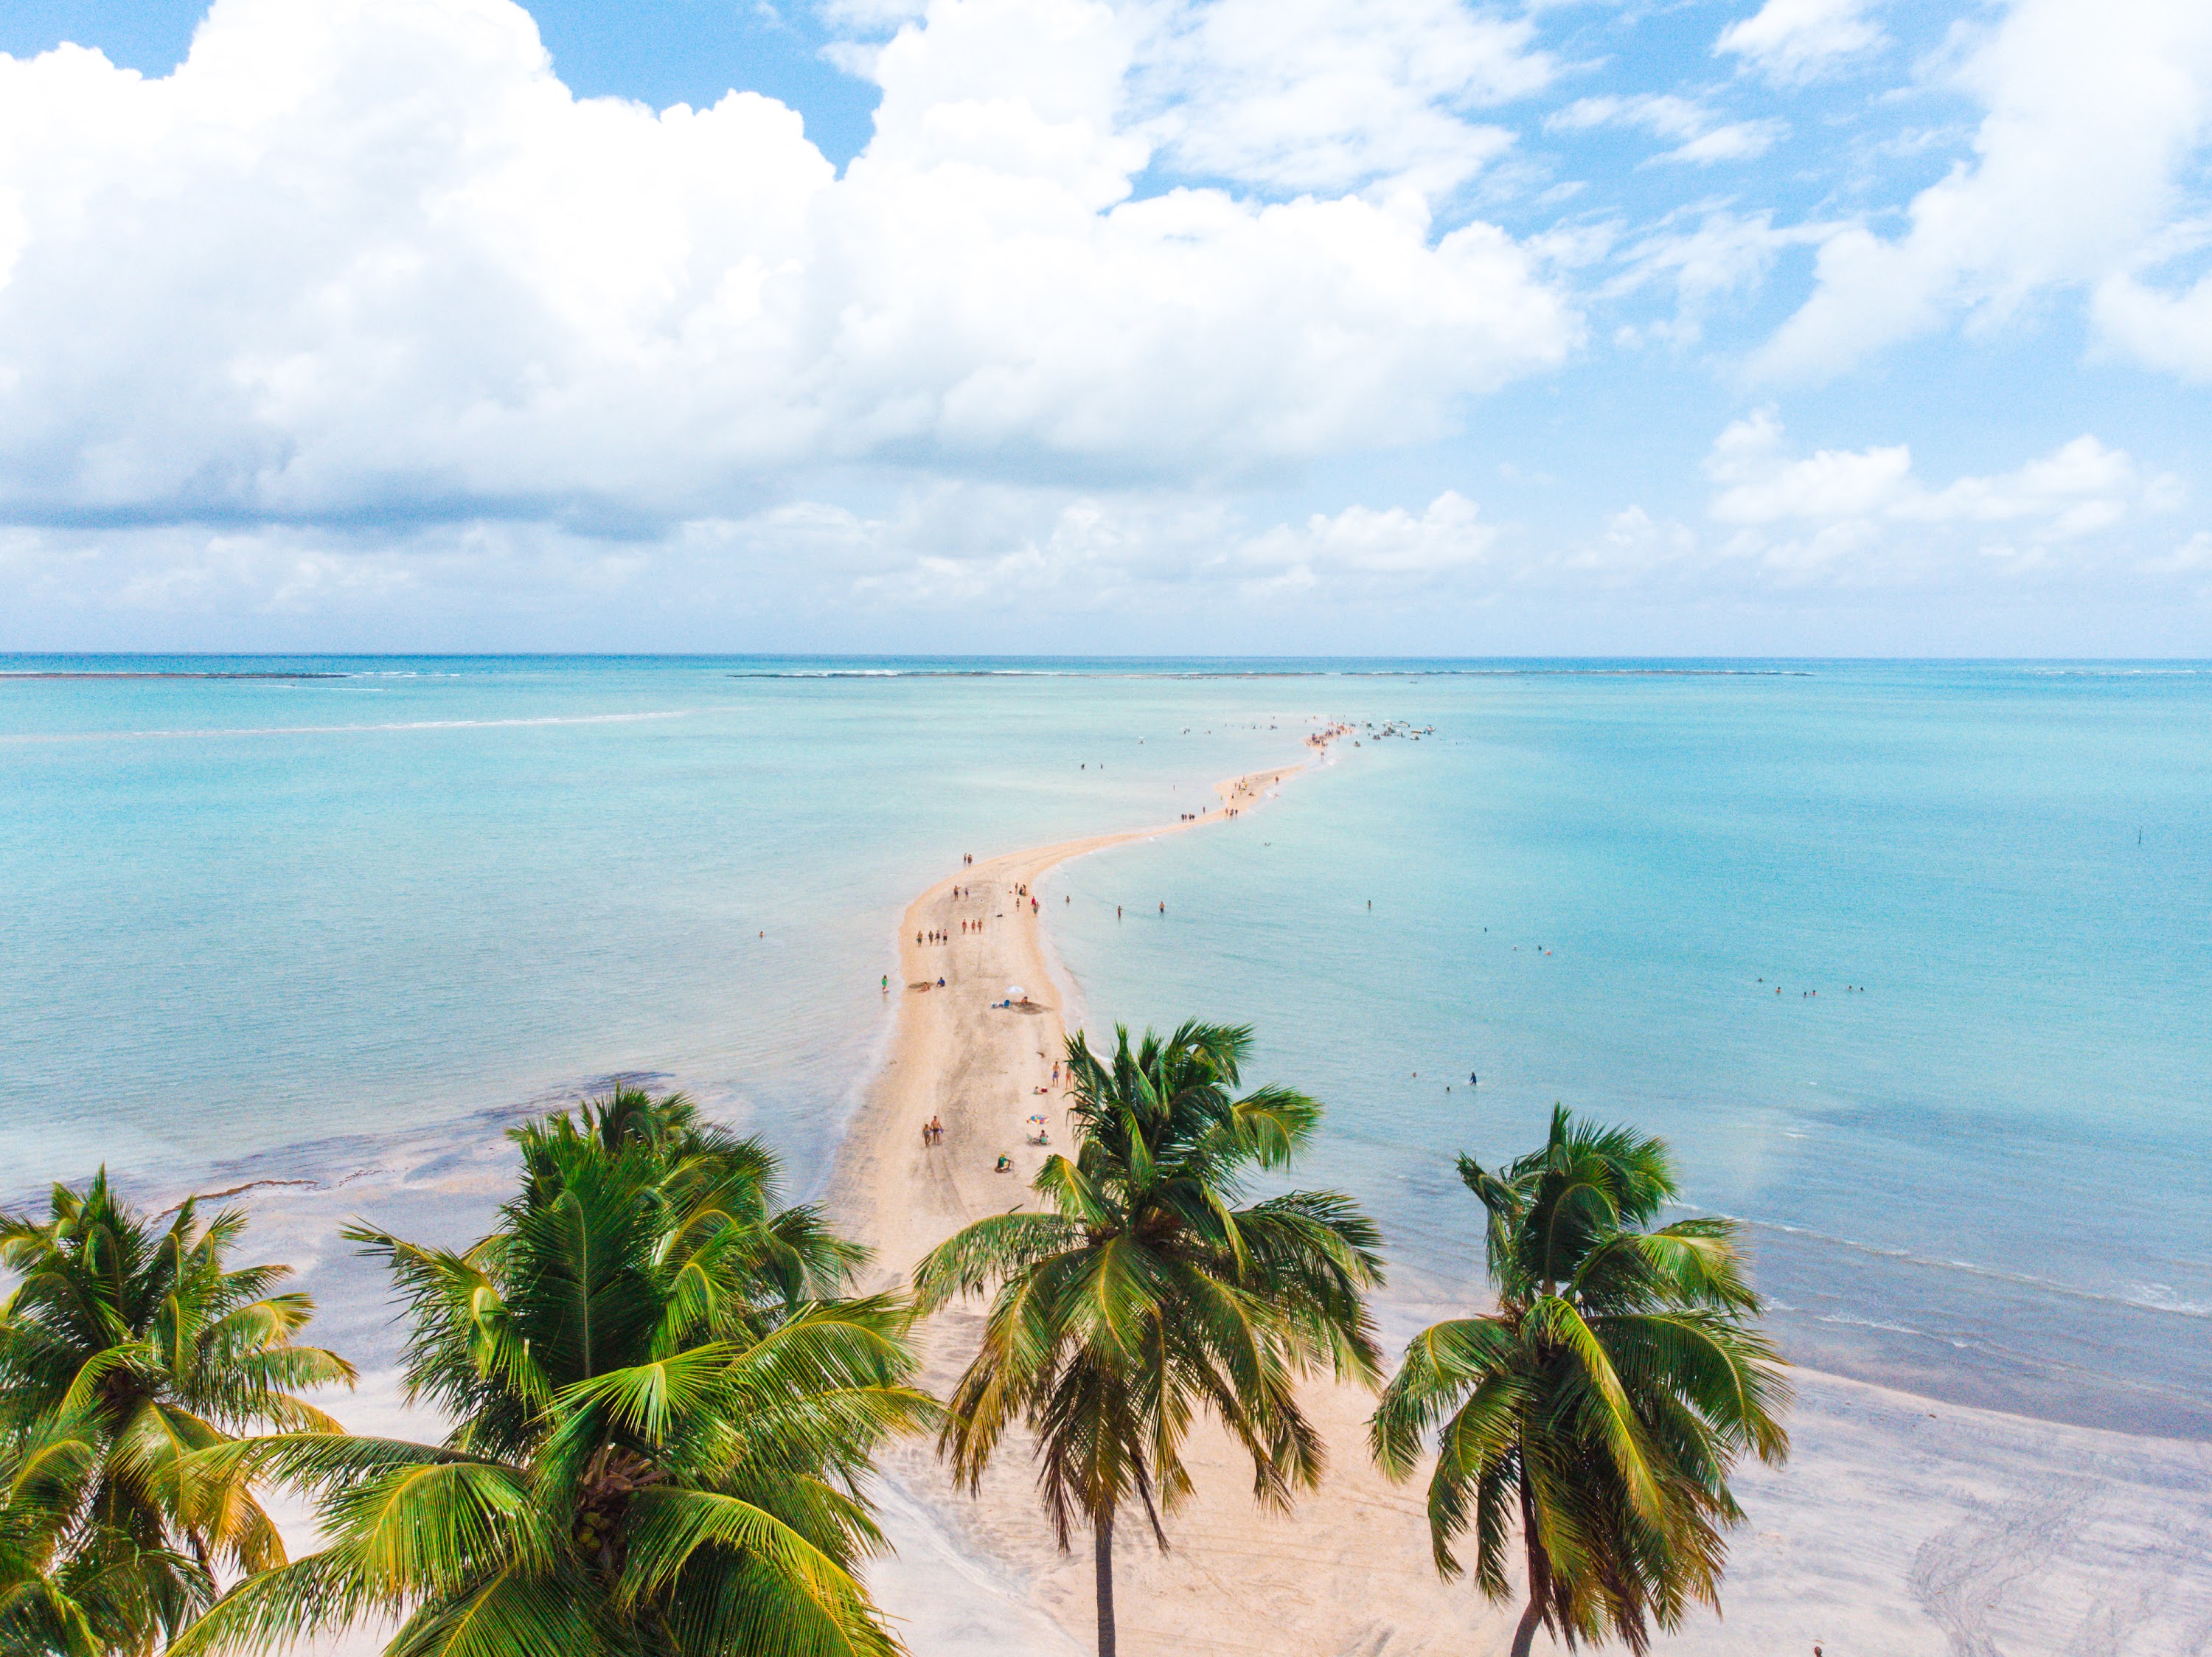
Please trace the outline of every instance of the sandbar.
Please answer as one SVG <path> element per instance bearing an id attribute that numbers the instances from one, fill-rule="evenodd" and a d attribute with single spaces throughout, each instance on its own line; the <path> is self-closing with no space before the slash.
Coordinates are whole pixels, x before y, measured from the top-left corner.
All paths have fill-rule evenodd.
<path id="1" fill-rule="evenodd" d="M 2212 1445 L 2131 1436 L 1958 1406 L 1801 1368 L 1791 1462 L 1739 1476 L 1747 1521 L 1735 1534 L 1721 1618 L 1699 1607 L 1656 1651 L 1741 1657 L 1982 1657 L 2212 1652 Z M 1226 810 L 1259 807 L 1305 767 L 1291 764 L 1218 784 L 1220 807 L 1195 818 L 981 857 L 929 886 L 903 914 L 892 1044 L 842 1148 L 828 1199 L 840 1226 L 876 1250 L 875 1284 L 895 1287 L 927 1249 L 973 1219 L 1030 1203 L 1030 1183 L 1045 1157 L 1070 1145 L 1063 1096 L 1050 1078 L 1066 1037 L 1066 989 L 1050 971 L 1038 882 L 1066 860 L 1227 821 Z M 1372 1400 L 1356 1388 L 1315 1385 L 1308 1404 L 1332 1450 L 1329 1477 L 1288 1516 L 1261 1512 L 1225 1438 L 1201 1431 L 1192 1448 L 1198 1496 L 1169 1520 L 1172 1550 L 1158 1553 L 1129 1526 L 1116 1562 L 1121 1649 L 1130 1657 L 1189 1654 L 1345 1654 L 1346 1657 L 1504 1654 L 1516 1616 L 1431 1567 L 1421 1480 L 1397 1487 L 1371 1469 L 1363 1444 Z M 975 1497 L 953 1489 L 926 1444 L 902 1447 L 889 1459 L 887 1501 L 906 1557 L 878 1568 L 874 1589 L 919 1657 L 1091 1649 L 1091 1560 L 1058 1553 L 1036 1501 L 1029 1443 L 1010 1439 Z M 975 1345 L 981 1307 L 949 1307 L 927 1331 L 927 1384 L 943 1393 Z M 1468 1309 L 1483 1304 L 1480 1261 L 1469 1261 Z M 1031 1115 L 1043 1116 L 1050 1145 L 1031 1145 Z M 941 1119 L 942 1143 L 925 1144 L 922 1128 Z"/>

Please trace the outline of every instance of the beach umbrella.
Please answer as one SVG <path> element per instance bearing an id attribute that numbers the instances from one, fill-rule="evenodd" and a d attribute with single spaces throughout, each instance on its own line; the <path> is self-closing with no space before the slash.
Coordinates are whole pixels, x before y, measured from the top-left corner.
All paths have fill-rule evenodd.
<path id="1" fill-rule="evenodd" d="M 1026 998 L 1026 991 L 1021 985 L 1008 986 L 1006 993 L 1009 999 L 1018 1000 Z"/>

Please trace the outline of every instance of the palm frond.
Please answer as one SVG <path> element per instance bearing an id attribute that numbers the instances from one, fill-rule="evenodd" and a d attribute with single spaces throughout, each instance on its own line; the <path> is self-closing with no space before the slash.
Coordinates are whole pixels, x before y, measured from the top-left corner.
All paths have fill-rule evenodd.
<path id="1" fill-rule="evenodd" d="M 1493 1599 L 1508 1593 L 1507 1538 L 1521 1532 L 1533 1611 L 1568 1645 L 1617 1637 L 1641 1654 L 1654 1628 L 1674 1630 L 1692 1602 L 1717 1605 L 1726 1529 L 1741 1518 L 1727 1482 L 1731 1462 L 1745 1453 L 1778 1462 L 1788 1453 L 1781 1417 L 1790 1395 L 1775 1347 L 1752 1323 L 1762 1305 L 1749 1282 L 1737 1226 L 1713 1216 L 1650 1226 L 1677 1190 L 1668 1148 L 1650 1135 L 1584 1123 L 1556 1108 L 1543 1147 L 1494 1170 L 1462 1155 L 1459 1174 L 1486 1212 L 1486 1256 L 1499 1305 L 1492 1316 L 1441 1323 L 1414 1338 L 1370 1425 L 1370 1448 L 1387 1472 L 1406 1477 L 1433 1434 L 1438 1453 L 1431 1488 L 1431 1544 L 1440 1572 L 1457 1570 L 1451 1542 L 1471 1525 L 1478 1537 L 1477 1584 Z"/>
<path id="2" fill-rule="evenodd" d="M 954 1299 L 983 1292 L 993 1281 L 1016 1276 L 1036 1264 L 1079 1245 L 1083 1234 L 1074 1222 L 1059 1214 L 1035 1214 L 1016 1210 L 974 1222 L 925 1255 L 912 1274 L 915 1312 L 927 1316 Z"/>

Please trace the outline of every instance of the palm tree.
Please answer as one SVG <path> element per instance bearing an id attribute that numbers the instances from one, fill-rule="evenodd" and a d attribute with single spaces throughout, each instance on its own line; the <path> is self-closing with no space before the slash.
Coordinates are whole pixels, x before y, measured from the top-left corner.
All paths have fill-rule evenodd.
<path id="1" fill-rule="evenodd" d="M 290 1270 L 278 1264 L 230 1269 L 225 1257 L 247 1224 L 241 1212 L 225 1209 L 203 1228 L 196 1200 L 180 1204 L 165 1227 L 119 1199 L 102 1171 L 82 1192 L 57 1185 L 45 1221 L 0 1214 L 0 1264 L 21 1280 L 0 1307 L 0 1461 L 11 1470 L 0 1497 L 9 1612 L 60 1650 L 89 1641 L 100 1650 L 149 1651 L 213 1598 L 217 1571 L 255 1571 L 282 1562 L 284 1550 L 245 1469 L 202 1470 L 195 1457 L 245 1431 L 332 1428 L 330 1419 L 296 1395 L 301 1390 L 353 1380 L 352 1368 L 330 1352 L 294 1343 L 314 1310 L 306 1294 L 276 1291 Z"/>
<path id="2" fill-rule="evenodd" d="M 99 1461 L 97 1447 L 80 1419 L 48 1417 L 0 1428 L 0 1651 L 57 1657 L 85 1657 L 141 1643 L 141 1631 L 158 1625 L 153 1615 L 118 1618 L 118 1608 L 101 1602 L 95 1578 L 89 1580 L 65 1544 Z M 191 1575 L 188 1559 L 178 1573 L 162 1573 L 157 1581 Z M 88 1565 L 96 1554 L 94 1548 L 80 1548 Z"/>
<path id="3" fill-rule="evenodd" d="M 1763 1305 L 1747 1281 L 1736 1223 L 1705 1217 L 1646 1228 L 1677 1190 L 1667 1148 L 1658 1139 L 1577 1123 L 1555 1108 L 1546 1147 L 1493 1173 L 1462 1155 L 1458 1172 L 1487 1210 L 1487 1265 L 1499 1299 L 1494 1313 L 1437 1324 L 1413 1339 L 1371 1425 L 1373 1453 L 1392 1477 L 1406 1477 L 1440 1422 L 1428 1505 L 1435 1563 L 1447 1578 L 1462 1570 L 1451 1544 L 1472 1523 L 1476 1537 L 1475 1581 L 1493 1601 L 1508 1599 L 1507 1558 L 1518 1521 L 1529 1597 L 1510 1650 L 1526 1657 L 1540 1623 L 1569 1646 L 1618 1635 L 1639 1655 L 1648 1648 L 1650 1624 L 1674 1630 L 1692 1598 L 1717 1609 L 1726 1529 L 1741 1519 L 1727 1475 L 1744 1452 L 1778 1465 L 1789 1446 L 1778 1419 L 1790 1397 L 1774 1346 L 1752 1323 Z"/>
<path id="4" fill-rule="evenodd" d="M 656 1101 L 626 1090 L 602 1104 L 517 1129 L 521 1185 L 491 1234 L 461 1253 L 424 1247 L 368 1228 L 348 1234 L 392 1269 L 412 1325 L 404 1359 L 411 1400 L 434 1404 L 453 1426 L 441 1445 L 308 1433 L 276 1435 L 229 1453 L 312 1490 L 329 1546 L 243 1584 L 179 1642 L 178 1656 L 289 1642 L 371 1615 L 399 1620 L 391 1657 L 680 1657 L 774 1653 L 840 1657 L 898 1649 L 853 1571 L 882 1542 L 862 1489 L 872 1451 L 889 1434 L 934 1422 L 934 1405 L 912 1386 L 907 1310 L 893 1298 L 836 1299 L 861 1253 L 830 1235 L 813 1209 L 776 1209 L 777 1160 L 760 1144 L 702 1126 L 680 1095 Z"/>
<path id="5" fill-rule="evenodd" d="M 213 1576 L 196 1557 L 166 1548 L 147 1548 L 88 1509 L 101 1464 L 97 1430 L 81 1416 L 48 1416 L 0 1431 L 0 1650 L 14 1657 L 137 1657 L 155 1651 L 164 1629 L 179 1626 L 215 1596 Z"/>
<path id="6" fill-rule="evenodd" d="M 1118 1511 L 1140 1503 L 1159 1545 L 1168 1545 L 1161 1520 L 1192 1488 L 1181 1452 L 1195 1410 L 1210 1410 L 1251 1455 L 1258 1499 L 1279 1509 L 1320 1479 L 1325 1451 L 1297 1402 L 1295 1383 L 1320 1368 L 1374 1385 L 1379 1361 L 1362 1292 L 1382 1281 L 1373 1227 L 1348 1199 L 1334 1192 L 1296 1192 L 1237 1208 L 1248 1170 L 1280 1168 L 1308 1142 L 1322 1108 L 1310 1098 L 1273 1086 L 1235 1098 L 1251 1031 L 1188 1022 L 1164 1041 L 1148 1031 L 1137 1049 L 1120 1026 L 1110 1061 L 1094 1055 L 1081 1034 L 1067 1042 L 1078 1148 L 1074 1161 L 1054 1155 L 1033 1184 L 1048 1212 L 1010 1212 L 975 1222 L 930 1253 L 915 1273 L 917 1310 L 926 1312 L 998 1282 L 977 1354 L 956 1387 L 939 1446 L 973 1491 L 1007 1427 L 1020 1421 L 1037 1434 L 1041 1495 L 1063 1550 L 1079 1520 L 1093 1530 L 1100 1657 L 1115 1653 L 1111 1540 Z"/>

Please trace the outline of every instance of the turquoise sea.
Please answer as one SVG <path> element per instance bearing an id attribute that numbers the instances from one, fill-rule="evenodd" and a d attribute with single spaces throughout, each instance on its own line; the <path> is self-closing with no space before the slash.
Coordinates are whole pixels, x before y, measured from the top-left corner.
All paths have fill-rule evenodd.
<path id="1" fill-rule="evenodd" d="M 277 1178 L 403 1228 L 467 1234 L 484 1211 L 439 1170 L 495 1164 L 500 1121 L 623 1072 L 651 1073 L 770 1136 L 816 1188 L 884 1036 L 897 912 L 959 856 L 1158 819 L 1208 800 L 1212 780 L 1294 757 L 1312 716 L 1405 722 L 1434 734 L 1365 739 L 1237 823 L 1079 861 L 1048 884 L 1054 941 L 1092 1026 L 1202 1015 L 1257 1025 L 1263 1073 L 1323 1097 L 1328 1131 L 1306 1176 L 1354 1190 L 1391 1239 L 1394 1331 L 1471 1294 L 1480 1252 L 1453 1154 L 1502 1160 L 1534 1142 L 1553 1101 L 1662 1132 L 1679 1151 L 1690 1203 L 1748 1221 L 1785 1345 L 1801 1361 L 1949 1398 L 2139 1430 L 2212 1438 L 2212 665 L 2147 664 L 13 658 L 0 670 L 0 1200 L 18 1204 L 105 1161 L 150 1197 Z M 389 1344 L 368 1279 L 307 1246 L 331 1334 Z"/>

